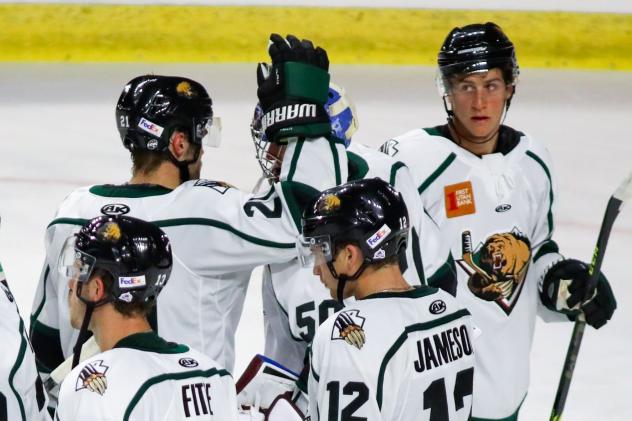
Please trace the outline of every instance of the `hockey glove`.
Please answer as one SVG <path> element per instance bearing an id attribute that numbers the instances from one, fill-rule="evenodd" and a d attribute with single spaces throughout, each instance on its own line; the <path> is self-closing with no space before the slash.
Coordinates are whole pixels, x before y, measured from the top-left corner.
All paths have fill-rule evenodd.
<path id="1" fill-rule="evenodd" d="M 284 38 L 277 34 L 272 34 L 268 51 L 272 61 L 271 65 L 260 62 L 257 69 L 258 97 L 263 112 L 262 127 L 269 141 L 285 143 L 287 137 L 318 137 L 331 133 L 330 121 L 324 106 L 328 98 L 330 76 L 328 72 L 329 63 L 326 51 L 319 47 L 314 48 L 312 41 L 299 39 L 291 35 Z"/>
<path id="2" fill-rule="evenodd" d="M 616 301 L 609 283 L 605 276 L 599 272 L 597 286 L 591 298 L 584 302 L 584 298 L 586 294 L 586 285 L 589 279 L 588 266 L 583 262 L 572 259 L 567 259 L 558 262 L 549 269 L 544 278 L 540 294 L 543 304 L 551 310 L 567 314 L 572 321 L 581 310 L 584 314 L 587 323 L 597 329 L 606 324 L 611 318 L 617 306 Z"/>

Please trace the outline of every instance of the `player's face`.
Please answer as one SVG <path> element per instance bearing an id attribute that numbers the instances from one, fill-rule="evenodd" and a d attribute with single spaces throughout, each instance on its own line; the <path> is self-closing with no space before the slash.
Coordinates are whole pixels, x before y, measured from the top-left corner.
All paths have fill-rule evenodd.
<path id="1" fill-rule="evenodd" d="M 474 141 L 487 139 L 497 131 L 503 115 L 506 102 L 514 88 L 505 84 L 501 70 L 496 68 L 484 73 L 472 74 L 452 82 L 450 100 L 456 119 L 457 130 L 467 138 Z"/>
<path id="2" fill-rule="evenodd" d="M 319 259 L 317 255 L 316 257 L 313 271 L 314 275 L 319 276 L 322 283 L 329 291 L 332 299 L 336 300 L 338 299 L 337 294 L 338 280 L 333 275 L 324 259 Z M 354 282 L 346 282 L 343 294 L 344 298 L 350 297 L 353 293 Z M 342 253 L 338 253 L 333 262 L 334 269 L 339 273 L 344 270 L 340 261 L 340 257 Z"/>

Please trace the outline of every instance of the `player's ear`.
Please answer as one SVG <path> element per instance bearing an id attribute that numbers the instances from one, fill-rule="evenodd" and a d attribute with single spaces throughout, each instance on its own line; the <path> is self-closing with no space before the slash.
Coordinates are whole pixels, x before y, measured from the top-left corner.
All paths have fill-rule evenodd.
<path id="1" fill-rule="evenodd" d="M 174 156 L 174 157 L 179 158 L 183 157 L 186 152 L 188 144 L 186 133 L 176 130 L 175 129 L 171 136 L 169 147 L 169 149 Z"/>
<path id="2" fill-rule="evenodd" d="M 105 284 L 101 276 L 97 275 L 92 279 L 92 286 L 89 293 L 93 296 L 93 301 L 99 301 L 105 298 L 106 292 Z"/>

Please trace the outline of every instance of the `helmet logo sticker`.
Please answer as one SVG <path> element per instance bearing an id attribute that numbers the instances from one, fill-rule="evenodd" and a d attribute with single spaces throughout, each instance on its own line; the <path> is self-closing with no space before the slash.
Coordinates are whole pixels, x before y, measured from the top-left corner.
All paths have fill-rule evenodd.
<path id="1" fill-rule="evenodd" d="M 127 205 L 123 204 L 106 204 L 108 205 L 104 205 L 101 209 L 101 213 L 105 215 L 115 216 L 119 215 L 123 215 L 129 213 L 130 209 Z"/>
<path id="2" fill-rule="evenodd" d="M 103 396 L 107 388 L 107 379 L 105 375 L 109 368 L 109 367 L 103 364 L 103 360 L 97 360 L 86 365 L 80 372 L 77 379 L 75 391 L 79 391 L 85 389 Z"/>
<path id="3" fill-rule="evenodd" d="M 385 258 L 385 251 L 381 248 L 375 252 L 373 256 L 373 259 L 378 259 L 380 260 Z"/>
<path id="4" fill-rule="evenodd" d="M 341 205 L 341 201 L 339 197 L 333 194 L 328 194 L 321 199 L 317 205 L 317 208 L 319 212 L 327 213 L 331 213 L 338 209 Z"/>
<path id="5" fill-rule="evenodd" d="M 367 243 L 371 249 L 373 249 L 383 242 L 386 237 L 391 233 L 391 230 L 385 223 L 381 228 L 366 240 L 366 244 Z"/>
<path id="6" fill-rule="evenodd" d="M 118 299 L 122 301 L 127 303 L 131 303 L 133 299 L 133 295 L 129 292 L 125 292 L 125 293 L 119 295 Z"/>
<path id="7" fill-rule="evenodd" d="M 122 276 L 118 278 L 119 288 L 124 289 L 134 289 L 146 286 L 146 279 L 144 274 L 139 276 Z"/>
<path id="8" fill-rule="evenodd" d="M 158 145 L 158 141 L 156 139 L 152 139 L 147 142 L 147 149 L 149 150 L 153 150 L 157 149 Z"/>
<path id="9" fill-rule="evenodd" d="M 176 87 L 176 91 L 178 94 L 187 98 L 193 98 L 196 94 L 192 87 L 190 83 L 186 81 L 181 81 Z"/>
<path id="10" fill-rule="evenodd" d="M 114 242 L 118 241 L 121 237 L 121 230 L 119 225 L 115 222 L 108 222 L 99 228 L 97 233 L 100 239 L 104 241 Z"/>
<path id="11" fill-rule="evenodd" d="M 334 323 L 331 339 L 334 340 L 343 340 L 348 344 L 360 349 L 362 348 L 366 341 L 365 333 L 363 329 L 365 318 L 359 315 L 359 310 L 351 310 L 347 311 L 343 311 L 338 314 Z"/>
<path id="12" fill-rule="evenodd" d="M 155 136 L 159 137 L 163 134 L 164 128 L 144 118 L 141 118 L 138 124 L 138 127 L 143 130 Z"/>

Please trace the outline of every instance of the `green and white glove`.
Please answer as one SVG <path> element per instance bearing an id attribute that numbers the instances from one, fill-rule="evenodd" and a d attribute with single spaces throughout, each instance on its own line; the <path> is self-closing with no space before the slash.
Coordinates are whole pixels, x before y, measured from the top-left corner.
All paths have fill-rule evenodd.
<path id="1" fill-rule="evenodd" d="M 319 47 L 315 48 L 310 40 L 300 40 L 291 34 L 284 38 L 277 34 L 271 34 L 268 52 L 273 64 L 259 63 L 257 68 L 258 98 L 263 111 L 262 126 L 269 141 L 286 144 L 288 137 L 313 137 L 326 136 L 331 132 L 330 121 L 325 106 L 328 96 L 330 76 L 328 72 L 329 62 L 326 51 Z"/>

